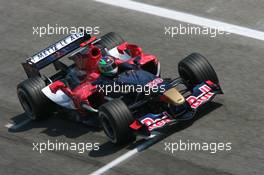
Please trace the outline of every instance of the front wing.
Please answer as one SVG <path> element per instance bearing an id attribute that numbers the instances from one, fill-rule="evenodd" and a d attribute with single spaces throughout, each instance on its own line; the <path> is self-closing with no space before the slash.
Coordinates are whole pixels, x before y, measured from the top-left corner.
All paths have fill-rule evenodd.
<path id="1" fill-rule="evenodd" d="M 166 127 L 166 126 L 170 126 L 184 120 L 189 120 L 193 119 L 196 113 L 196 112 L 200 107 L 209 102 L 218 94 L 223 94 L 221 87 L 219 85 L 215 84 L 209 80 L 207 81 L 202 83 L 195 86 L 192 90 L 192 94 L 186 97 L 186 103 L 184 104 L 186 107 L 186 111 L 178 116 L 179 115 L 175 115 L 171 114 L 167 111 L 165 111 L 159 114 L 148 113 L 148 114 L 141 117 L 135 119 L 133 123 L 129 127 L 136 133 L 141 135 L 150 136 L 153 131 L 158 131 Z"/>

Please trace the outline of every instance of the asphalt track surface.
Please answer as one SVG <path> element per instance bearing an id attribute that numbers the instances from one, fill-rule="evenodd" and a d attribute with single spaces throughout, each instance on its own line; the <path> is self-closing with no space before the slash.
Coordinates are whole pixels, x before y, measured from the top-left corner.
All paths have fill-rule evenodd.
<path id="1" fill-rule="evenodd" d="M 236 35 L 219 36 L 215 38 L 205 36 L 185 35 L 172 38 L 164 34 L 164 26 L 177 26 L 179 22 L 151 15 L 111 6 L 96 2 L 81 0 L 72 1 L 68 0 L 42 1 L 25 0 L 19 1 L 6 1 L 0 0 L 0 30 L 1 34 L 0 51 L 0 88 L 0 174 L 14 175 L 53 174 L 90 174 L 133 148 L 133 145 L 126 147 L 117 147 L 110 144 L 105 137 L 103 132 L 68 120 L 61 117 L 54 117 L 40 123 L 36 122 L 28 122 L 14 131 L 7 128 L 6 124 L 11 122 L 20 123 L 26 120 L 25 116 L 16 96 L 16 85 L 26 77 L 20 64 L 26 57 L 61 38 L 59 35 L 40 37 L 32 34 L 32 26 L 44 26 L 48 24 L 57 24 L 65 26 L 100 26 L 100 35 L 114 30 L 121 34 L 127 41 L 139 44 L 145 52 L 156 54 L 161 62 L 163 77 L 172 77 L 177 76 L 177 63 L 184 57 L 193 52 L 199 52 L 206 56 L 213 65 L 219 76 L 225 95 L 216 97 L 215 102 L 211 104 L 200 114 L 200 118 L 190 125 L 177 128 L 162 140 L 128 160 L 110 170 L 105 174 L 176 174 L 180 175 L 193 174 L 235 174 L 239 175 L 256 174 L 263 174 L 264 168 L 264 137 L 263 133 L 264 117 L 264 88 L 264 43 L 260 41 Z M 187 0 L 166 1 L 157 0 L 153 1 L 145 0 L 146 3 L 222 21 L 263 31 L 264 25 L 263 3 L 260 1 L 230 0 L 199 0 L 195 1 Z M 62 142 L 100 142 L 100 150 L 87 152 L 81 154 L 74 151 L 47 151 L 41 154 L 33 150 L 32 142 L 47 142 L 47 140 L 58 140 Z M 207 151 L 177 151 L 173 154 L 165 150 L 164 142 L 176 142 L 180 140 L 195 142 L 232 142 L 232 151 L 223 151 L 213 154 Z"/>

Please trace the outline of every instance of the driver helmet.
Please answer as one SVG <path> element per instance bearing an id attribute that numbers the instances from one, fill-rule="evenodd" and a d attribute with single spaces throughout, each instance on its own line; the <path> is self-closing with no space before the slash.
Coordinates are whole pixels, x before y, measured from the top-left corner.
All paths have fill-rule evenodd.
<path id="1" fill-rule="evenodd" d="M 109 76 L 113 76 L 117 74 L 118 70 L 118 68 L 115 62 L 115 58 L 109 55 L 105 55 L 107 56 L 104 56 L 99 60 L 98 65 L 99 71 L 104 75 Z"/>

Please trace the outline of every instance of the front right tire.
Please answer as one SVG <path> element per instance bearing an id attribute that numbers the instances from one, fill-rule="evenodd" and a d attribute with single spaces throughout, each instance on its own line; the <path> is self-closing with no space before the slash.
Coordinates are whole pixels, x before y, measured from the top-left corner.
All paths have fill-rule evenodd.
<path id="1" fill-rule="evenodd" d="M 192 88 L 193 87 L 205 81 L 209 80 L 216 84 L 220 83 L 219 82 L 217 75 L 215 71 L 209 62 L 205 57 L 198 53 L 192 53 L 192 54 L 188 56 L 179 62 L 178 67 L 179 74 L 180 76 L 188 86 Z"/>

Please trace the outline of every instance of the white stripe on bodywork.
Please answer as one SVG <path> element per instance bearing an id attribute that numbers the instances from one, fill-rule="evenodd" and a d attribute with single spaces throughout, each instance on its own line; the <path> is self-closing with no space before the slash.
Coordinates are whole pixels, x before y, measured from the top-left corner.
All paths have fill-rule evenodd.
<path id="1" fill-rule="evenodd" d="M 116 48 L 118 47 L 115 47 L 110 50 L 107 50 L 107 54 L 112 56 L 116 58 L 119 58 L 121 60 L 126 61 L 132 58 L 130 57 L 132 56 L 128 55 L 125 51 L 123 54 L 119 53 L 118 49 Z"/>
<path id="2" fill-rule="evenodd" d="M 52 93 L 49 87 L 50 86 L 46 86 L 46 87 L 42 89 L 42 91 L 45 95 L 48 98 L 55 103 L 63 107 L 70 109 L 76 109 L 74 104 L 71 98 L 62 91 L 63 90 L 58 90 L 56 93 Z"/>

